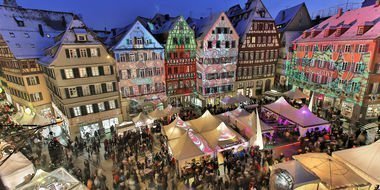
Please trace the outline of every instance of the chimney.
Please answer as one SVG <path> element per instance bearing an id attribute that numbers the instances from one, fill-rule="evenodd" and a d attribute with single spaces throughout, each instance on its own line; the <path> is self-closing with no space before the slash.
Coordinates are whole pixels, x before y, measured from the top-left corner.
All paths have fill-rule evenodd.
<path id="1" fill-rule="evenodd" d="M 169 14 L 165 14 L 165 19 L 167 22 L 170 18 L 170 15 Z"/>
<path id="2" fill-rule="evenodd" d="M 38 24 L 38 26 L 39 32 L 42 37 L 44 37 L 44 32 L 41 24 Z"/>
<path id="3" fill-rule="evenodd" d="M 67 23 L 65 17 L 66 16 L 63 16 L 61 17 L 62 25 L 65 29 L 67 25 Z"/>
<path id="4" fill-rule="evenodd" d="M 112 35 L 115 36 L 116 36 L 116 29 L 111 29 Z"/>
<path id="5" fill-rule="evenodd" d="M 343 9 L 341 8 L 338 9 L 337 18 L 341 16 L 343 13 Z"/>

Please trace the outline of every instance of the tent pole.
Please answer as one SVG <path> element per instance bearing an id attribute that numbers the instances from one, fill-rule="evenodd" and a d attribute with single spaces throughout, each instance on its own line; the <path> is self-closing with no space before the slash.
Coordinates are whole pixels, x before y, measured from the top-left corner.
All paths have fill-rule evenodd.
<path id="1" fill-rule="evenodd" d="M 318 183 L 317 186 L 317 190 L 319 190 L 319 187 L 320 183 Z"/>

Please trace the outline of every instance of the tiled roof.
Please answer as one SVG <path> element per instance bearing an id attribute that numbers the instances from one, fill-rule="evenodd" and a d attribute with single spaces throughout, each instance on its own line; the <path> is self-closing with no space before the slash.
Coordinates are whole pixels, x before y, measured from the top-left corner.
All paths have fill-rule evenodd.
<path id="1" fill-rule="evenodd" d="M 330 35 L 326 37 L 324 35 L 324 31 L 321 32 L 313 37 L 310 34 L 307 38 L 299 37 L 295 42 L 303 42 L 326 41 L 353 40 L 372 39 L 380 38 L 380 6 L 376 6 L 372 5 L 367 7 L 345 12 L 341 16 L 335 15 L 326 20 L 310 29 L 308 31 L 320 30 L 325 29 L 335 29 L 341 27 L 347 28 L 348 29 L 339 36 L 334 35 L 336 31 Z M 359 25 L 360 27 L 365 25 L 369 26 L 372 25 L 364 34 L 360 35 L 357 34 Z"/>
<path id="2" fill-rule="evenodd" d="M 301 8 L 301 7 L 305 5 L 306 4 L 302 3 L 293 7 L 282 10 L 278 13 L 275 19 L 275 24 L 278 25 L 284 25 L 280 30 L 279 32 L 282 32 L 286 27 L 293 19 L 297 14 Z"/>
<path id="3" fill-rule="evenodd" d="M 20 59 L 38 58 L 43 56 L 46 48 L 54 44 L 54 37 L 63 32 L 66 28 L 66 24 L 71 22 L 73 18 L 73 14 L 72 13 L 41 10 L 33 9 L 27 9 L 19 7 L 0 6 L 0 33 L 9 47 L 15 58 Z"/>

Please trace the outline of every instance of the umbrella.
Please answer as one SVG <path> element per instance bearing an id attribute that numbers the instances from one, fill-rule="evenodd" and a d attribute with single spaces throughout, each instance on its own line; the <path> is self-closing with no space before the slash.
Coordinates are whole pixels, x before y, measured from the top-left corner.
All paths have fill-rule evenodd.
<path id="1" fill-rule="evenodd" d="M 363 179 L 342 162 L 339 161 L 328 155 L 324 153 L 309 153 L 305 154 L 293 156 L 295 160 L 299 161 L 303 166 L 309 170 L 314 173 L 320 178 L 322 183 L 326 185 L 330 189 L 340 189 L 352 187 L 356 187 L 368 185 L 368 182 Z"/>
<path id="2" fill-rule="evenodd" d="M 221 101 L 223 104 L 228 105 L 233 105 L 237 103 L 239 103 L 239 102 L 236 98 L 228 96 L 224 97 Z"/>

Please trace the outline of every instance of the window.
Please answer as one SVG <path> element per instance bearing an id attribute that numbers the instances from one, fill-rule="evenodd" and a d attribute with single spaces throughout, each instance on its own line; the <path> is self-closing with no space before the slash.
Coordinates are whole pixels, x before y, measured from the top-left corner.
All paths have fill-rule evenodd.
<path id="1" fill-rule="evenodd" d="M 230 42 L 229 41 L 225 41 L 225 48 L 230 48 Z"/>
<path id="2" fill-rule="evenodd" d="M 130 95 L 134 95 L 134 93 L 133 86 L 131 86 L 129 87 Z"/>
<path id="3" fill-rule="evenodd" d="M 368 45 L 361 44 L 359 45 L 358 46 L 357 52 L 360 53 L 368 52 Z"/>
<path id="4" fill-rule="evenodd" d="M 71 49 L 67 50 L 69 51 L 69 58 L 77 58 L 78 57 L 76 49 Z"/>
<path id="5" fill-rule="evenodd" d="M 351 45 L 345 45 L 345 49 L 344 52 L 351 52 Z"/>
<path id="6" fill-rule="evenodd" d="M 359 70 L 361 65 L 360 63 L 356 63 L 354 69 L 355 74 L 356 73 L 360 71 Z"/>
<path id="7" fill-rule="evenodd" d="M 30 35 L 28 33 L 24 33 L 25 38 L 30 38 Z"/>
<path id="8" fill-rule="evenodd" d="M 114 91 L 113 87 L 113 83 L 111 81 L 110 83 L 106 83 L 107 88 L 107 92 L 113 92 Z"/>
<path id="9" fill-rule="evenodd" d="M 208 41 L 208 49 L 211 49 L 212 47 L 212 41 Z"/>
<path id="10" fill-rule="evenodd" d="M 217 34 L 221 34 L 221 28 L 217 27 Z"/>
<path id="11" fill-rule="evenodd" d="M 343 62 L 342 65 L 342 70 L 346 70 L 348 65 L 348 63 L 347 62 Z"/>
<path id="12" fill-rule="evenodd" d="M 80 49 L 80 56 L 83 57 L 87 57 L 87 50 L 85 49 Z"/>
<path id="13" fill-rule="evenodd" d="M 87 77 L 87 73 L 86 68 L 79 68 L 79 73 L 81 78 L 86 77 Z"/>
<path id="14" fill-rule="evenodd" d="M 74 74 L 72 69 L 64 69 L 66 78 L 69 79 L 74 78 Z"/>
<path id="15" fill-rule="evenodd" d="M 91 57 L 97 57 L 98 55 L 98 50 L 95 48 L 91 48 L 90 51 L 91 53 Z"/>
<path id="16" fill-rule="evenodd" d="M 99 76 L 99 72 L 98 67 L 91 67 L 92 72 L 92 76 Z"/>
<path id="17" fill-rule="evenodd" d="M 223 17 L 222 15 L 221 20 L 224 20 L 224 16 Z"/>
<path id="18" fill-rule="evenodd" d="M 68 88 L 70 98 L 77 97 L 78 97 L 77 88 L 75 87 L 71 88 Z"/>
<path id="19" fill-rule="evenodd" d="M 35 93 L 31 94 L 31 98 L 32 102 L 35 102 L 43 100 L 42 99 L 42 93 L 40 92 Z"/>
<path id="20" fill-rule="evenodd" d="M 106 75 L 110 75 L 111 73 L 111 67 L 109 66 L 105 66 L 103 67 L 104 69 L 104 74 Z"/>
<path id="21" fill-rule="evenodd" d="M 83 86 L 82 90 L 83 88 L 83 95 L 86 96 L 91 95 L 90 87 L 88 86 Z"/>
<path id="22" fill-rule="evenodd" d="M 220 46 L 221 42 L 219 41 L 217 41 L 216 46 L 216 48 L 220 48 Z"/>
<path id="23" fill-rule="evenodd" d="M 91 103 L 90 105 L 86 105 L 86 109 L 88 115 L 89 114 L 93 113 L 93 107 Z"/>
<path id="24" fill-rule="evenodd" d="M 115 101 L 117 100 L 111 100 L 110 102 L 109 100 L 109 105 L 110 109 L 115 109 L 116 107 L 116 105 Z"/>
<path id="25" fill-rule="evenodd" d="M 77 35 L 77 40 L 80 41 L 87 41 L 86 35 Z"/>
<path id="26" fill-rule="evenodd" d="M 11 38 L 15 38 L 15 34 L 12 32 L 9 33 Z"/>
<path id="27" fill-rule="evenodd" d="M 364 27 L 363 26 L 359 26 L 358 29 L 357 33 L 358 35 L 362 35 L 364 32 Z"/>
<path id="28" fill-rule="evenodd" d="M 231 48 L 236 48 L 236 41 L 232 41 L 231 46 Z"/>
<path id="29" fill-rule="evenodd" d="M 105 111 L 105 107 L 104 102 L 100 102 L 102 103 L 98 103 L 98 108 L 100 112 Z"/>
<path id="30" fill-rule="evenodd" d="M 139 44 L 143 44 L 143 42 L 142 38 L 137 38 L 136 43 Z"/>
<path id="31" fill-rule="evenodd" d="M 28 77 L 26 78 L 27 80 L 28 85 L 31 86 L 40 84 L 38 76 L 34 76 L 36 77 Z"/>
<path id="32" fill-rule="evenodd" d="M 77 116 L 81 116 L 81 111 L 80 107 L 75 107 L 74 106 L 73 111 L 75 118 Z"/>

